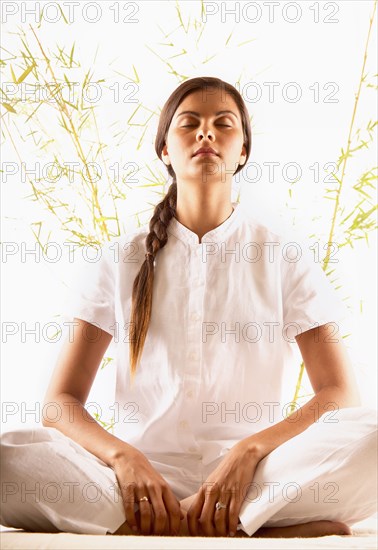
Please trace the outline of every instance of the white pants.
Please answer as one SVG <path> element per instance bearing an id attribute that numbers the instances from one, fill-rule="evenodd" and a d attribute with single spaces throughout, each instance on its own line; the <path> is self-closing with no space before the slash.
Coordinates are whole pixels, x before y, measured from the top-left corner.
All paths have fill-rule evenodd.
<path id="1" fill-rule="evenodd" d="M 344 522 L 351 525 L 367 518 L 377 512 L 377 411 L 367 407 L 342 408 L 331 417 L 328 412 L 303 432 L 282 444 L 259 462 L 239 513 L 240 522 L 238 528 L 251 535 L 261 527 L 284 526 L 324 519 Z M 1 483 L 2 501 L 0 523 L 4 526 L 39 532 L 69 532 L 83 534 L 103 534 L 115 532 L 126 519 L 115 471 L 74 441 L 54 428 L 41 427 L 36 429 L 23 429 L 5 432 L 1 439 Z M 146 455 L 152 465 L 169 484 L 179 501 L 197 492 L 201 485 L 224 457 L 204 466 L 201 461 L 194 462 L 184 455 L 161 455 L 157 453 Z"/>

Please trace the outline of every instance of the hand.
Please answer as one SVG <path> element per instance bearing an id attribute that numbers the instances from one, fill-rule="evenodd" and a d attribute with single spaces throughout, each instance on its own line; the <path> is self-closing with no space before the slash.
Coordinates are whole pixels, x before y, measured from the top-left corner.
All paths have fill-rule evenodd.
<path id="1" fill-rule="evenodd" d="M 236 533 L 240 509 L 249 487 L 252 482 L 256 468 L 260 460 L 258 453 L 249 446 L 246 441 L 242 440 L 234 446 L 201 486 L 187 513 L 187 518 L 189 531 L 192 536 L 228 536 L 230 532 Z M 216 511 L 215 504 L 219 501 L 228 506 Z"/>
<path id="2" fill-rule="evenodd" d="M 144 454 L 134 448 L 133 453 L 128 452 L 117 459 L 114 468 L 122 496 L 127 522 L 132 529 L 135 525 L 142 535 L 178 535 L 180 531 L 181 520 L 185 517 L 178 501 L 166 481 L 152 466 Z M 134 511 L 134 503 L 139 504 L 139 513 Z M 139 501 L 143 496 L 147 496 L 149 501 Z"/>

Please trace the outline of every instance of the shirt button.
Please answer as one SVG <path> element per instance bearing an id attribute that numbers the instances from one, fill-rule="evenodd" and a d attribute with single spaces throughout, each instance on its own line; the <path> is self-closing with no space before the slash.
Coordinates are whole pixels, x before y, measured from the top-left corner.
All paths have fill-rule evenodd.
<path id="1" fill-rule="evenodd" d="M 192 398 L 193 396 L 193 392 L 194 391 L 191 390 L 187 391 L 186 395 L 188 398 Z"/>
<path id="2" fill-rule="evenodd" d="M 190 359 L 193 360 L 197 360 L 198 358 L 197 354 L 195 352 L 191 352 L 189 356 Z"/>
<path id="3" fill-rule="evenodd" d="M 188 426 L 187 421 L 183 420 L 184 421 L 180 421 L 179 424 L 179 425 L 181 429 L 185 429 Z"/>
<path id="4" fill-rule="evenodd" d="M 195 321 L 200 319 L 201 316 L 200 315 L 198 312 L 193 312 L 191 315 L 192 320 L 196 320 Z"/>
<path id="5" fill-rule="evenodd" d="M 197 449 L 195 447 L 191 446 L 189 447 L 188 447 L 187 451 L 188 449 L 188 451 L 193 453 L 196 452 Z"/>

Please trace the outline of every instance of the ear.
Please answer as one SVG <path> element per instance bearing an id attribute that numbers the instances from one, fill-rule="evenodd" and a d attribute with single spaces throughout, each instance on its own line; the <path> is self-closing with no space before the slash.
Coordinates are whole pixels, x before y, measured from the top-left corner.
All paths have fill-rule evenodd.
<path id="1" fill-rule="evenodd" d="M 162 152 L 162 156 L 163 162 L 167 165 L 171 164 L 170 161 L 168 152 L 167 147 L 167 146 L 166 143 L 163 147 Z"/>
<path id="2" fill-rule="evenodd" d="M 245 145 L 243 145 L 242 152 L 240 156 L 239 165 L 244 165 L 247 159 L 247 154 Z"/>

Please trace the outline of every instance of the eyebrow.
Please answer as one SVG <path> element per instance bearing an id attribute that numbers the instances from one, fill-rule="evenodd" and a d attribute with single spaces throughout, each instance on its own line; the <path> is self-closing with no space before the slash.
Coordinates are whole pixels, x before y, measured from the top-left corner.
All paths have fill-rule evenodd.
<path id="1" fill-rule="evenodd" d="M 179 115 L 178 113 L 177 118 L 183 115 L 187 114 L 191 114 L 196 116 L 200 116 L 200 113 L 192 111 L 188 111 L 188 110 L 186 111 L 182 111 Z M 232 111 L 228 110 L 223 110 L 215 113 L 216 116 L 226 113 L 232 114 L 236 119 L 238 119 L 237 115 Z"/>

